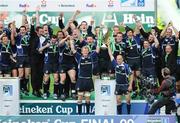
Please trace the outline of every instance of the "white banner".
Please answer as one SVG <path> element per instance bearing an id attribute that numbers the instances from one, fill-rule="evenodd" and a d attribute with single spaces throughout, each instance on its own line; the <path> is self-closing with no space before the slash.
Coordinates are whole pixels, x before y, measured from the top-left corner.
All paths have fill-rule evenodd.
<path id="1" fill-rule="evenodd" d="M 96 11 L 94 12 L 101 11 L 144 11 L 155 11 L 156 7 L 156 0 L 0 0 L 0 11 L 22 11 L 26 8 L 29 11 L 35 11 L 37 6 L 40 6 L 40 11 L 50 11 L 48 12 L 57 11 L 70 11 L 70 12 L 78 10 L 83 11 L 91 11 L 89 12 Z"/>
<path id="2" fill-rule="evenodd" d="M 17 78 L 0 78 L 0 115 L 19 115 L 19 103 L 20 105 L 19 100 L 19 79 Z"/>
<path id="3" fill-rule="evenodd" d="M 114 93 L 115 89 L 115 80 L 102 80 L 98 79 L 96 80 L 95 81 L 95 115 L 116 115 L 117 113 L 117 108 L 116 97 Z"/>

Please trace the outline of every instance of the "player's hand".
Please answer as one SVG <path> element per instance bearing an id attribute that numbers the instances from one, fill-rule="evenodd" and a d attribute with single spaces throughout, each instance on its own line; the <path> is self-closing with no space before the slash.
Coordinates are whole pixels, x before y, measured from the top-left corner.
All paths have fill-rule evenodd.
<path id="1" fill-rule="evenodd" d="M 35 22 L 36 17 L 34 16 L 32 16 L 31 21 L 32 24 L 36 23 Z"/>
<path id="2" fill-rule="evenodd" d="M 132 90 L 132 85 L 129 85 L 128 90 L 130 93 Z"/>
<path id="3" fill-rule="evenodd" d="M 61 20 L 64 16 L 64 12 L 60 12 L 59 17 L 60 15 Z"/>
<path id="4" fill-rule="evenodd" d="M 51 45 L 52 44 L 48 43 L 47 42 L 46 47 L 50 47 Z"/>
<path id="5" fill-rule="evenodd" d="M 78 15 L 81 13 L 80 10 L 76 10 L 75 14 Z"/>
<path id="6" fill-rule="evenodd" d="M 120 22 L 120 24 L 119 25 L 125 28 L 127 26 L 123 23 L 125 22 Z"/>
<path id="7" fill-rule="evenodd" d="M 95 22 L 93 18 L 91 18 L 90 25 L 92 26 L 94 23 Z"/>
<path id="8" fill-rule="evenodd" d="M 26 7 L 23 11 L 23 14 L 27 14 L 27 9 Z"/>
<path id="9" fill-rule="evenodd" d="M 70 37 L 72 36 L 68 35 L 67 34 L 66 39 L 70 39 Z"/>
<path id="10" fill-rule="evenodd" d="M 136 21 L 137 20 L 137 16 L 135 14 L 131 17 Z"/>

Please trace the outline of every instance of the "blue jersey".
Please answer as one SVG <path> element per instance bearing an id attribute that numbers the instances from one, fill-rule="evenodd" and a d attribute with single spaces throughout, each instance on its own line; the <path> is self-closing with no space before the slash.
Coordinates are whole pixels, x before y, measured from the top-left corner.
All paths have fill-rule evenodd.
<path id="1" fill-rule="evenodd" d="M 126 45 L 124 42 L 119 42 L 121 43 L 115 43 L 115 50 L 113 54 L 113 55 L 116 60 L 117 55 L 123 55 L 121 56 L 125 57 L 125 53 Z"/>
<path id="2" fill-rule="evenodd" d="M 96 42 L 89 44 L 87 43 L 86 45 L 89 49 L 90 52 L 96 52 L 97 42 Z M 95 66 L 98 62 L 98 56 L 94 57 L 93 58 L 93 63 Z"/>
<path id="3" fill-rule="evenodd" d="M 142 49 L 141 55 L 142 57 L 142 67 L 145 68 L 150 68 L 154 66 L 155 64 L 155 53 L 157 49 L 155 46 L 150 46 L 150 47 L 146 49 Z"/>
<path id="4" fill-rule="evenodd" d="M 176 48 L 175 47 L 175 40 L 176 40 L 175 36 L 170 36 L 172 37 L 164 37 L 162 40 L 162 48 L 163 52 L 165 52 L 165 48 L 168 44 L 172 46 L 172 49 Z"/>
<path id="5" fill-rule="evenodd" d="M 60 57 L 59 55 L 59 60 L 60 64 L 67 64 L 65 65 L 71 64 L 71 65 L 76 63 L 74 56 L 69 46 L 65 43 L 64 45 L 60 47 L 59 53 Z"/>
<path id="6" fill-rule="evenodd" d="M 0 35 L 4 32 L 8 37 L 10 40 L 11 36 L 11 32 L 9 28 L 4 28 L 1 32 L 0 30 Z"/>
<path id="7" fill-rule="evenodd" d="M 113 68 L 115 68 L 115 74 L 116 80 L 116 84 L 128 84 L 129 83 L 128 78 L 129 75 L 133 73 L 132 72 L 129 66 L 127 65 L 129 64 L 124 63 L 120 64 L 116 64 L 118 63 L 114 60 L 113 59 L 112 64 Z"/>
<path id="8" fill-rule="evenodd" d="M 74 43 L 76 51 L 79 53 L 81 53 L 81 48 L 87 44 L 84 40 L 81 42 L 79 41 L 81 40 L 75 39 L 74 40 L 75 43 Z"/>
<path id="9" fill-rule="evenodd" d="M 126 42 L 126 52 L 127 58 L 132 58 L 130 59 L 135 58 L 139 58 L 140 56 L 140 35 L 138 35 L 132 38 L 133 39 L 128 39 L 127 37 Z"/>
<path id="10" fill-rule="evenodd" d="M 44 59 L 44 63 L 57 64 L 58 63 L 59 55 L 59 47 L 57 43 L 53 44 L 52 44 L 49 42 L 51 41 L 47 40 L 41 45 L 45 46 L 48 42 L 49 43 L 52 45 L 49 46 L 51 47 L 49 47 L 44 50 L 44 55 L 45 53 L 44 57 L 45 55 Z"/>
<path id="11" fill-rule="evenodd" d="M 86 79 L 92 78 L 93 70 L 93 61 L 94 57 L 98 56 L 97 55 L 97 54 L 96 52 L 92 52 L 87 56 L 89 57 L 84 57 L 80 55 L 82 54 L 80 54 L 77 52 L 76 51 L 75 57 L 78 63 L 78 78 L 88 78 Z"/>
<path id="12" fill-rule="evenodd" d="M 29 35 L 23 35 L 25 36 L 19 35 L 17 35 L 16 39 L 15 37 L 16 42 L 16 46 L 17 50 L 16 48 L 17 52 L 17 56 L 29 56 L 30 44 L 30 39 L 29 41 L 30 37 Z"/>
<path id="13" fill-rule="evenodd" d="M 12 55 L 12 51 L 10 45 L 11 44 L 5 45 L 4 45 L 0 43 L 0 64 L 4 66 L 9 66 L 11 64 L 11 60 L 10 56 Z"/>

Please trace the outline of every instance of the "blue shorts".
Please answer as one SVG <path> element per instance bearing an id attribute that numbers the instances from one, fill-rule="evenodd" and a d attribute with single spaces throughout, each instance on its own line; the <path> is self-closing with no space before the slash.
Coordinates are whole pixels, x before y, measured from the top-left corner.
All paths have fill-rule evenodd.
<path id="1" fill-rule="evenodd" d="M 43 70 L 44 74 L 58 73 L 58 64 L 45 63 L 44 66 Z"/>
<path id="2" fill-rule="evenodd" d="M 59 73 L 65 73 L 70 70 L 76 70 L 76 68 L 75 64 L 60 64 L 59 67 Z"/>
<path id="3" fill-rule="evenodd" d="M 90 92 L 94 90 L 94 86 L 92 78 L 88 79 L 80 78 L 78 78 L 76 84 L 76 90 L 81 92 L 84 91 L 82 92 L 86 91 Z"/>
<path id="4" fill-rule="evenodd" d="M 140 58 L 135 58 L 133 59 L 127 58 L 127 62 L 133 72 L 135 70 L 136 71 L 140 70 L 141 63 Z"/>
<path id="5" fill-rule="evenodd" d="M 12 70 L 15 69 L 17 69 L 17 63 L 12 61 L 11 66 Z"/>
<path id="6" fill-rule="evenodd" d="M 128 89 L 129 85 L 127 84 L 116 84 L 115 89 L 115 95 L 127 95 L 129 93 Z"/>
<path id="7" fill-rule="evenodd" d="M 17 68 L 30 68 L 30 60 L 29 56 L 17 56 Z"/>
<path id="8" fill-rule="evenodd" d="M 146 77 L 147 77 L 151 76 L 156 77 L 156 74 L 155 67 L 147 68 L 142 67 L 142 75 Z"/>
<path id="9" fill-rule="evenodd" d="M 0 65 L 0 74 L 11 74 L 11 66 L 10 65 L 4 66 L 5 65 Z"/>

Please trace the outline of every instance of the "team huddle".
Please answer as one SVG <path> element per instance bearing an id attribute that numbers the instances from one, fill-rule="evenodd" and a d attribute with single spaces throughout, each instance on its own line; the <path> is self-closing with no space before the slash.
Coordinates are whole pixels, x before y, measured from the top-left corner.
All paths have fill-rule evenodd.
<path id="1" fill-rule="evenodd" d="M 141 82 L 142 76 L 152 78 L 156 86 L 150 91 L 157 92 L 165 91 L 164 96 L 167 97 L 172 97 L 175 89 L 172 82 L 173 81 L 179 82 L 180 78 L 180 44 L 179 42 L 180 34 L 174 26 L 172 22 L 169 22 L 163 30 L 159 30 L 156 26 L 152 28 L 150 32 L 146 32 L 141 22 L 135 15 L 133 16 L 135 29 L 129 27 L 122 23 L 120 25 L 116 25 L 108 29 L 102 25 L 94 27 L 94 20 L 91 20 L 89 26 L 86 21 L 82 21 L 79 25 L 75 18 L 81 13 L 77 10 L 69 20 L 65 26 L 63 22 L 64 14 L 60 12 L 59 19 L 59 26 L 60 30 L 55 35 L 49 23 L 40 26 L 39 19 L 39 10 L 36 10 L 36 17 L 32 17 L 28 23 L 26 12 L 23 12 L 22 25 L 18 28 L 16 25 L 15 21 L 9 23 L 7 28 L 4 27 L 3 20 L 0 21 L 0 77 L 19 77 L 20 83 L 21 94 L 28 96 L 29 94 L 29 90 L 28 83 L 31 82 L 32 90 L 33 90 L 32 94 L 47 100 L 51 93 L 53 94 L 53 99 L 60 99 L 64 101 L 70 94 L 73 99 L 77 99 L 78 109 L 78 113 L 81 114 L 83 96 L 85 96 L 87 113 L 89 114 L 90 98 L 91 93 L 94 89 L 93 76 L 99 76 L 101 80 L 105 76 L 114 76 L 116 81 L 115 94 L 117 98 L 117 110 L 118 114 L 122 113 L 121 95 L 126 95 L 127 111 L 130 115 L 131 104 L 130 100 L 138 95 L 141 95 L 140 91 L 143 85 Z M 54 92 L 49 92 L 50 88 L 50 75 L 53 75 Z M 121 32 L 119 28 L 120 26 L 124 27 L 125 32 Z M 164 84 L 166 80 L 171 84 Z M 151 113 L 155 111 L 155 109 L 150 111 Z M 107 29 L 106 33 L 103 32 Z"/>

